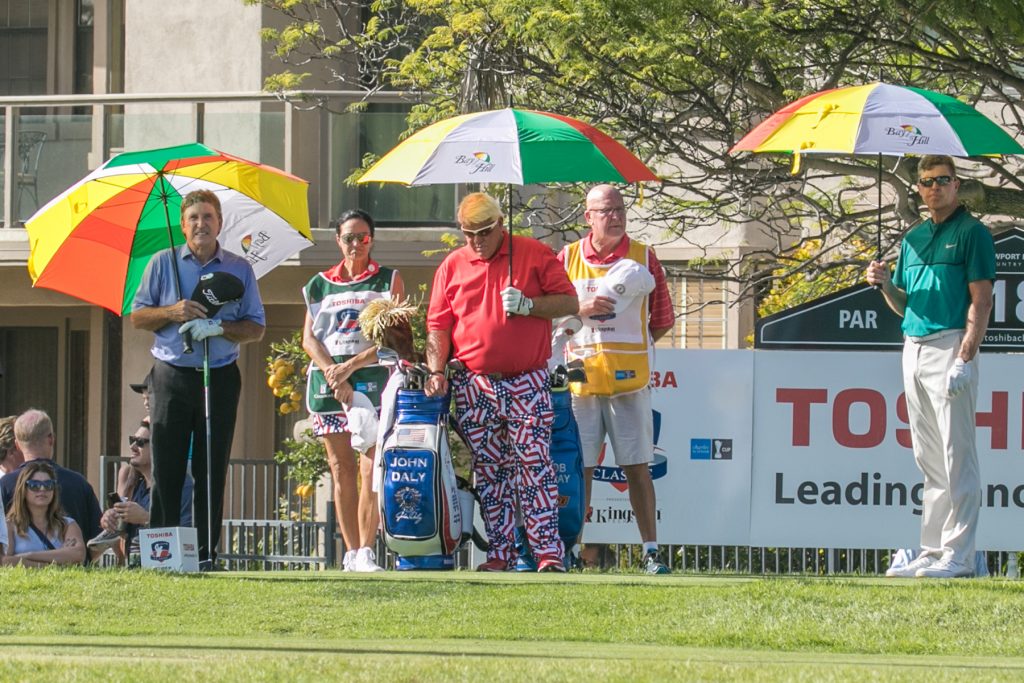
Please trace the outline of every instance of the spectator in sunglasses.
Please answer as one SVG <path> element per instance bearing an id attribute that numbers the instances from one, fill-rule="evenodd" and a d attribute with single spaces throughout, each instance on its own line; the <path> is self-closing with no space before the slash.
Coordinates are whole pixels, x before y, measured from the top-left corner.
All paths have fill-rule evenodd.
<path id="1" fill-rule="evenodd" d="M 128 438 L 131 455 L 129 464 L 136 473 L 134 486 L 126 498 L 108 509 L 103 515 L 101 521 L 103 532 L 88 542 L 89 549 L 95 553 L 113 547 L 119 561 L 138 552 L 139 544 L 138 538 L 139 530 L 148 526 L 150 522 L 151 494 L 153 479 L 149 420 L 144 419 L 134 434 Z M 194 483 L 191 477 L 187 474 L 181 497 L 180 517 L 182 526 L 192 526 L 192 503 Z"/>
<path id="2" fill-rule="evenodd" d="M 18 416 L 14 426 L 16 444 L 24 456 L 25 464 L 0 478 L 0 495 L 3 499 L 6 513 L 11 510 L 17 480 L 24 468 L 35 461 L 45 461 L 53 468 L 59 488 L 58 502 L 67 515 L 75 521 L 84 537 L 91 538 L 100 532 L 101 509 L 94 490 L 84 476 L 72 470 L 62 467 L 55 462 L 55 437 L 51 420 L 43 410 L 30 409 Z"/>
<path id="3" fill-rule="evenodd" d="M 8 535 L 4 560 L 4 564 L 40 567 L 53 564 L 64 565 L 80 564 L 85 560 L 86 552 L 81 530 L 75 520 L 65 515 L 59 501 L 60 488 L 54 466 L 48 460 L 34 460 L 25 464 L 19 471 L 13 494 L 11 509 L 7 519 Z"/>

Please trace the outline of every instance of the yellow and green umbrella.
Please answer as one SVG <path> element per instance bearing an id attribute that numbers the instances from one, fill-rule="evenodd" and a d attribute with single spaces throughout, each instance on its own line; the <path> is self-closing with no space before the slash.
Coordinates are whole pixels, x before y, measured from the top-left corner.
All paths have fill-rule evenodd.
<path id="1" fill-rule="evenodd" d="M 123 315 L 130 312 L 133 298 L 147 264 L 154 253 L 185 241 L 180 228 L 180 207 L 183 196 L 194 190 L 213 190 L 221 203 L 224 222 L 219 240 L 223 247 L 248 259 L 258 278 L 284 260 L 313 243 L 310 230 L 306 181 L 278 169 L 251 162 L 197 143 L 117 155 L 41 208 L 26 224 L 31 250 L 27 268 L 35 286 L 63 292 Z"/>
<path id="2" fill-rule="evenodd" d="M 507 108 L 457 116 L 438 122 L 416 132 L 385 155 L 359 179 L 359 183 L 390 182 L 413 186 L 436 184 L 479 183 L 504 183 L 520 185 L 539 183 L 604 182 L 627 183 L 658 180 L 657 176 L 626 148 L 605 133 L 580 120 L 548 112 Z"/>
<path id="3" fill-rule="evenodd" d="M 945 94 L 918 88 L 877 82 L 870 84 L 833 89 L 811 94 L 780 109 L 742 138 L 729 152 L 739 152 L 844 155 L 948 155 L 958 157 L 985 156 L 1024 153 L 1024 148 L 990 119 L 969 105 Z"/>
<path id="4" fill-rule="evenodd" d="M 994 122 L 971 106 L 945 94 L 919 88 L 877 82 L 870 84 L 825 90 L 806 96 L 783 107 L 753 129 L 731 148 L 730 152 L 780 153 L 793 154 L 793 173 L 799 172 L 801 155 L 869 155 L 878 157 L 878 252 L 881 253 L 882 156 L 931 155 L 946 155 L 958 157 L 989 156 L 1024 153 L 1024 148 Z"/>

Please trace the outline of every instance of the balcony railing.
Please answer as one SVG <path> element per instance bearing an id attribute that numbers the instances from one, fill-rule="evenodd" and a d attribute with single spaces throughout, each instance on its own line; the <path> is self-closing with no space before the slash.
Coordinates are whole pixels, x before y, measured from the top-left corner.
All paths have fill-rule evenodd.
<path id="1" fill-rule="evenodd" d="M 392 92 L 376 93 L 370 96 L 358 91 L 303 91 L 288 93 L 285 97 L 264 93 L 182 93 L 9 97 L 0 97 L 0 218 L 4 227 L 19 227 L 38 209 L 119 151 L 164 147 L 198 141 L 225 152 L 278 167 L 310 181 L 310 215 L 313 227 L 323 227 L 344 208 L 359 206 L 373 213 L 383 225 L 424 225 L 449 223 L 454 212 L 455 190 L 451 185 L 409 189 L 396 186 L 351 186 L 344 182 L 367 154 L 382 154 L 395 145 L 406 127 L 405 118 L 412 102 L 408 95 Z M 350 104 L 365 104 L 357 111 L 349 111 Z"/>

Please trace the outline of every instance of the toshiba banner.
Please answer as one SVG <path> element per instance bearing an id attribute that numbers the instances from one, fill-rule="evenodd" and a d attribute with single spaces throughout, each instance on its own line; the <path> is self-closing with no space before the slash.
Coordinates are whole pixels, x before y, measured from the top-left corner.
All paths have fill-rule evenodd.
<path id="1" fill-rule="evenodd" d="M 922 478 L 913 460 L 905 399 L 902 394 L 900 353 L 820 352 L 757 352 L 755 361 L 753 486 L 751 512 L 751 544 L 757 546 L 879 547 L 915 547 L 919 540 Z M 1021 545 L 1019 528 L 1024 516 L 1024 462 L 1021 431 L 1021 357 L 985 354 L 981 357 L 977 440 L 983 486 L 978 549 L 1018 549 Z"/>
<path id="2" fill-rule="evenodd" d="M 652 379 L 655 428 L 655 452 L 651 470 L 657 494 L 658 540 L 667 544 L 747 544 L 749 535 L 753 370 L 754 352 L 658 350 Z M 639 543 L 640 539 L 631 508 L 624 473 L 615 466 L 612 449 L 607 443 L 594 476 L 591 521 L 585 527 L 585 541 L 605 543 Z"/>
<path id="3" fill-rule="evenodd" d="M 921 476 L 913 462 L 898 352 L 704 351 L 659 350 L 654 378 L 655 460 L 651 467 L 657 494 L 659 541 L 663 543 L 808 547 L 912 547 L 918 544 L 921 506 Z M 1009 550 L 1021 548 L 1020 529 L 1024 516 L 1024 434 L 1021 427 L 1024 398 L 1020 383 L 1024 357 L 986 353 L 981 357 L 977 439 L 983 486 L 978 549 Z M 593 481 L 592 520 L 584 535 L 589 542 L 634 543 L 639 541 L 622 472 L 615 465 L 608 446 Z"/>

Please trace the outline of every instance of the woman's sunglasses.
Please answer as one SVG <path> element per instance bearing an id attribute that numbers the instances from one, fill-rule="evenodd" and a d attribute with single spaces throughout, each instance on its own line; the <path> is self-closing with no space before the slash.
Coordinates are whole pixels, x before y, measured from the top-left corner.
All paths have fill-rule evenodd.
<path id="1" fill-rule="evenodd" d="M 351 246 L 362 244 L 364 245 L 369 243 L 371 238 L 370 233 L 351 233 L 339 235 L 339 239 L 344 243 Z"/>
<path id="2" fill-rule="evenodd" d="M 41 480 L 31 479 L 26 482 L 27 488 L 31 491 L 51 491 L 55 489 L 56 485 L 56 481 L 52 479 Z"/>
<path id="3" fill-rule="evenodd" d="M 149 444 L 151 440 L 150 438 L 139 437 L 133 436 L 129 436 L 128 439 L 129 445 L 132 447 L 136 447 L 141 448 Z"/>

